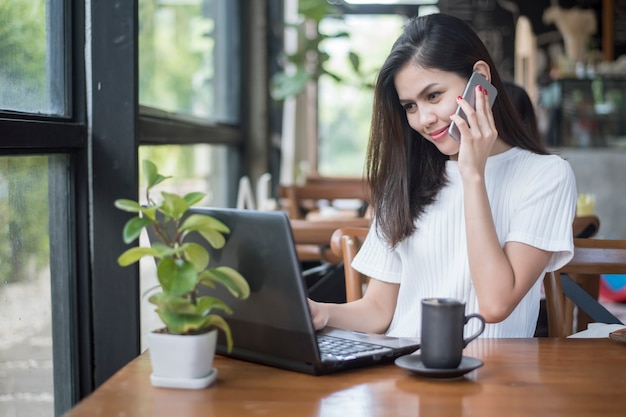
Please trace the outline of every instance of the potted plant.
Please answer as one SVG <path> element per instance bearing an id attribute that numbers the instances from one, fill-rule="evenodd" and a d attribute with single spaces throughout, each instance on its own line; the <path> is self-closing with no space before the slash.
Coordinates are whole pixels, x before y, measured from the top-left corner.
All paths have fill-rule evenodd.
<path id="1" fill-rule="evenodd" d="M 192 192 L 183 196 L 166 192 L 161 193 L 162 199 L 155 201 L 150 193 L 154 187 L 169 178 L 159 174 L 154 163 L 144 159 L 143 170 L 146 181 L 146 204 L 126 199 L 117 199 L 114 204 L 118 209 L 137 214 L 124 225 L 123 240 L 128 244 L 134 242 L 144 229 L 152 228 L 152 238 L 149 246 L 132 247 L 118 257 L 119 266 L 127 266 L 139 261 L 144 255 L 155 258 L 159 284 L 146 292 L 149 296 L 148 301 L 156 306 L 155 310 L 165 327 L 148 333 L 152 369 L 152 385 L 186 388 L 205 388 L 216 378 L 216 370 L 212 368 L 218 330 L 224 331 L 228 351 L 232 350 L 233 342 L 229 325 L 216 310 L 229 315 L 232 311 L 223 300 L 200 291 L 202 287 L 212 289 L 219 285 L 226 287 L 233 296 L 240 299 L 248 298 L 250 291 L 248 283 L 240 273 L 228 266 L 209 267 L 210 257 L 208 250 L 202 245 L 186 240 L 193 234 L 200 236 L 212 247 L 219 250 L 225 245 L 225 234 L 230 233 L 229 227 L 211 216 L 188 213 L 189 209 L 205 197 L 204 193 Z"/>

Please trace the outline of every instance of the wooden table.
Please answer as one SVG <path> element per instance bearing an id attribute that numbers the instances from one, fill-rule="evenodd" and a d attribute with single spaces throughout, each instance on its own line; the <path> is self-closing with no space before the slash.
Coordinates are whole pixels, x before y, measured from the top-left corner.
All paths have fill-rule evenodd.
<path id="1" fill-rule="evenodd" d="M 66 417 L 131 416 L 177 416 L 266 416 L 270 417 L 293 416 L 416 416 L 420 417 L 515 416 L 594 416 L 605 417 L 626 415 L 626 345 L 607 339 L 562 339 L 535 338 L 531 339 L 478 339 L 470 344 L 464 354 L 481 358 L 485 362 L 484 366 L 457 380 L 429 380 L 413 376 L 392 364 L 316 377 L 217 356 L 215 365 L 219 372 L 216 383 L 204 390 L 182 390 L 151 387 L 149 358 L 147 352 L 130 363 L 68 413 Z"/>

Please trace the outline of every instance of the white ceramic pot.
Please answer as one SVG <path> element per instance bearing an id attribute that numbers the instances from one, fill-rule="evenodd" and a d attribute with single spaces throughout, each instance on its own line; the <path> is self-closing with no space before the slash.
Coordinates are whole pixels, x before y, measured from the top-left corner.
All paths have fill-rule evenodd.
<path id="1" fill-rule="evenodd" d="M 213 362 L 215 353 L 217 337 L 217 329 L 209 332 L 197 335 L 173 335 L 164 333 L 152 332 L 148 333 L 148 339 L 152 369 L 151 382 L 156 386 L 178 388 L 191 388 L 196 389 L 206 387 L 215 379 L 217 372 L 213 367 Z"/>

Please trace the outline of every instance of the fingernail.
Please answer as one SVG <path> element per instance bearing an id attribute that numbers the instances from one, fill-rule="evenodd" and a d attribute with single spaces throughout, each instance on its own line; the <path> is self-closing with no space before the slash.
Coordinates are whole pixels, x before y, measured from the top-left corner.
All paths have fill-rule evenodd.
<path id="1" fill-rule="evenodd" d="M 488 91 L 486 89 L 482 91 L 484 92 L 484 95 L 488 95 Z"/>
<path id="2" fill-rule="evenodd" d="M 482 91 L 483 91 L 482 85 L 481 87 L 479 84 L 478 88 L 479 92 Z"/>
<path id="3" fill-rule="evenodd" d="M 457 100 L 462 100 L 462 96 L 458 95 L 460 96 L 457 96 Z"/>

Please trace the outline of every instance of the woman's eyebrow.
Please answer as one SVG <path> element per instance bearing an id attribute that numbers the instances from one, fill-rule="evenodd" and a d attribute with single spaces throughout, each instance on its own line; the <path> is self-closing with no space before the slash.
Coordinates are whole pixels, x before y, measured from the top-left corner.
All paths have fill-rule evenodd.
<path id="1" fill-rule="evenodd" d="M 418 97 L 420 97 L 427 94 L 429 92 L 436 86 L 439 84 L 437 83 L 431 83 L 426 86 L 419 92 Z"/>
<path id="2" fill-rule="evenodd" d="M 438 85 L 439 84 L 434 82 L 427 85 L 418 93 L 417 97 L 421 97 L 428 94 L 434 87 Z M 414 98 L 406 99 L 408 98 L 399 98 L 400 103 L 404 104 L 407 103 L 414 101 Z"/>

